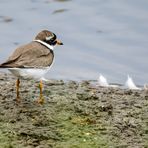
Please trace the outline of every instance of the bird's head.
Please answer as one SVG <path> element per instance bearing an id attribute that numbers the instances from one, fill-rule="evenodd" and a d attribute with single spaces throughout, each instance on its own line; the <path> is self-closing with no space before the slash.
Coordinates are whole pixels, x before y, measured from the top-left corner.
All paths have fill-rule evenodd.
<path id="1" fill-rule="evenodd" d="M 35 38 L 35 40 L 40 40 L 52 46 L 59 45 L 63 45 L 63 43 L 59 40 L 58 40 L 56 36 L 53 32 L 46 30 L 42 30 L 44 31 L 39 32 Z"/>

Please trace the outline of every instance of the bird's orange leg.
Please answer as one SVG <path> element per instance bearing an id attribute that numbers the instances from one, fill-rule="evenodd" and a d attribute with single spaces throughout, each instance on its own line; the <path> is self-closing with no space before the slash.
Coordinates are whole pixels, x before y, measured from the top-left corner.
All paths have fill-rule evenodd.
<path id="1" fill-rule="evenodd" d="M 43 93 L 42 92 L 43 88 L 43 84 L 41 79 L 39 85 L 40 92 L 40 96 L 38 100 L 37 99 L 38 104 L 43 104 L 45 101 L 43 97 Z"/>
<path id="2" fill-rule="evenodd" d="M 18 79 L 17 78 L 16 85 L 16 93 L 17 97 L 16 95 L 16 101 L 19 102 L 20 102 L 19 89 L 20 80 Z"/>

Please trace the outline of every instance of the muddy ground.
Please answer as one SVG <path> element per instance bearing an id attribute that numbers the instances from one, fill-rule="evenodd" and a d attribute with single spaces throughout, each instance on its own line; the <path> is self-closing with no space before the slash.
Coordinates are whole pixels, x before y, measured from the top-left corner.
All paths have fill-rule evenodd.
<path id="1" fill-rule="evenodd" d="M 35 101 L 39 95 L 38 82 L 25 80 L 21 81 L 21 101 L 18 105 L 15 100 L 16 95 L 15 92 L 15 79 L 12 75 L 0 73 L 0 148 L 73 148 L 148 148 L 148 92 L 144 91 L 134 91 L 116 88 L 103 88 L 96 86 L 89 81 L 76 82 L 72 81 L 65 82 L 60 80 L 53 80 L 44 83 L 44 96 L 46 100 L 45 104 L 39 106 Z"/>

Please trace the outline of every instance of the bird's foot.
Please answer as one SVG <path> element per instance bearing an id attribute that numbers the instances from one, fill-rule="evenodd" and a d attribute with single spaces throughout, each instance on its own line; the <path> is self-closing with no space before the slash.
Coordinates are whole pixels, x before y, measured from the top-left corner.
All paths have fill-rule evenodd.
<path id="1" fill-rule="evenodd" d="M 20 97 L 18 95 L 16 98 L 16 102 L 19 104 L 21 101 Z"/>
<path id="2" fill-rule="evenodd" d="M 42 97 L 41 97 L 37 99 L 36 102 L 41 105 L 43 105 L 45 103 L 45 99 Z"/>

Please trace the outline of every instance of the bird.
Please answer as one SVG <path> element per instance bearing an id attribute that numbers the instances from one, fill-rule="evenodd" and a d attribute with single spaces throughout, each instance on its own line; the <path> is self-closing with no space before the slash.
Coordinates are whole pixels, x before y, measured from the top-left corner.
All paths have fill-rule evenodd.
<path id="1" fill-rule="evenodd" d="M 36 36 L 30 43 L 23 45 L 15 49 L 14 51 L 6 61 L 1 64 L 0 63 L 0 68 L 6 68 L 17 78 L 16 83 L 16 101 L 19 102 L 20 102 L 20 95 L 19 91 L 20 87 L 20 79 L 25 79 L 29 80 L 31 79 L 35 79 L 40 81 L 39 86 L 40 91 L 40 95 L 37 101 L 39 104 L 43 104 L 45 101 L 43 95 L 42 88 L 43 90 L 43 84 L 42 79 L 45 74 L 49 71 L 53 63 L 54 59 L 54 47 L 57 45 L 63 45 L 63 43 L 59 40 L 58 40 L 56 35 L 52 32 L 47 30 L 41 30 Z"/>

